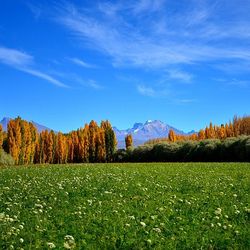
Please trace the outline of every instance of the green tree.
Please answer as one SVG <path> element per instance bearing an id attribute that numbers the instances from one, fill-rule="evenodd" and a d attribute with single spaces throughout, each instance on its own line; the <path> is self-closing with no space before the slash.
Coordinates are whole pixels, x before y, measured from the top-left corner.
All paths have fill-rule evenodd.
<path id="1" fill-rule="evenodd" d="M 115 152 L 117 143 L 116 138 L 116 137 L 115 133 L 109 121 L 107 120 L 101 122 L 101 128 L 103 128 L 104 129 L 105 139 L 106 158 L 107 163 L 108 162 L 112 162 L 113 161 L 113 157 Z"/>
<path id="2" fill-rule="evenodd" d="M 0 150 L 2 148 L 3 140 L 3 129 L 1 123 L 0 125 Z"/>

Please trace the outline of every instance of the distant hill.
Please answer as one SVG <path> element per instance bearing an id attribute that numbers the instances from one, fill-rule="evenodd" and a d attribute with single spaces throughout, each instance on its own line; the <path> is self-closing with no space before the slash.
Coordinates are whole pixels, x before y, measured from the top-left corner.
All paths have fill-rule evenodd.
<path id="1" fill-rule="evenodd" d="M 51 131 L 51 129 L 43 125 L 37 123 L 33 121 L 31 121 L 32 123 L 37 129 L 39 133 L 46 130 Z M 11 119 L 12 118 L 5 117 L 1 120 L 0 124 L 2 125 L 4 131 L 7 131 L 7 128 L 8 124 Z"/>
<path id="2" fill-rule="evenodd" d="M 159 120 L 148 120 L 144 123 L 135 123 L 133 127 L 125 130 L 120 130 L 115 127 L 113 127 L 114 131 L 115 131 L 118 142 L 118 148 L 124 148 L 125 144 L 124 139 L 127 134 L 131 134 L 133 138 L 134 146 L 138 146 L 151 139 L 167 137 L 170 129 L 171 131 L 171 129 L 177 134 L 185 135 L 187 134 L 194 133 L 194 131 L 192 131 L 188 133 L 186 133 L 167 124 L 166 124 Z"/>

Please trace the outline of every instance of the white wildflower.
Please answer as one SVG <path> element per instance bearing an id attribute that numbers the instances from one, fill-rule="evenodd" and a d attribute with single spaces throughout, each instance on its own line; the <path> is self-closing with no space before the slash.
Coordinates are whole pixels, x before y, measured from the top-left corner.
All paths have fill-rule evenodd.
<path id="1" fill-rule="evenodd" d="M 131 215 L 133 216 L 128 216 L 129 219 L 134 220 L 135 220 L 135 216 Z"/>
<path id="2" fill-rule="evenodd" d="M 245 211 L 245 212 L 250 213 L 250 208 L 247 208 L 246 206 Z"/>
<path id="3" fill-rule="evenodd" d="M 221 208 L 217 208 L 214 213 L 217 215 L 221 215 L 222 209 Z"/>
<path id="4" fill-rule="evenodd" d="M 64 248 L 68 249 L 72 249 L 75 248 L 76 244 L 75 243 L 75 238 L 74 240 L 73 236 L 69 235 L 66 235 L 64 238 Z"/>
<path id="5" fill-rule="evenodd" d="M 104 191 L 105 194 L 112 194 L 112 192 L 108 191 Z"/>
<path id="6" fill-rule="evenodd" d="M 51 242 L 48 242 L 47 244 L 48 248 L 52 249 L 57 247 L 55 245 L 55 244 Z"/>
<path id="7" fill-rule="evenodd" d="M 239 214 L 240 212 L 241 211 L 237 210 L 236 209 L 235 214 Z"/>
<path id="8" fill-rule="evenodd" d="M 142 227 L 146 227 L 146 224 L 144 222 L 140 222 L 140 223 Z"/>
<path id="9" fill-rule="evenodd" d="M 158 233 L 161 233 L 161 229 L 159 228 L 153 228 L 153 232 L 154 231 Z"/>

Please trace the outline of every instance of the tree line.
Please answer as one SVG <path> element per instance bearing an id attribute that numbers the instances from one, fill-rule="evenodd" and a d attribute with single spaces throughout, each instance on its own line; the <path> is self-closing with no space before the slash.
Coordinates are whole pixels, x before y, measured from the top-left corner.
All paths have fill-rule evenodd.
<path id="1" fill-rule="evenodd" d="M 164 142 L 189 141 L 187 140 L 198 141 L 199 141 L 207 139 L 218 139 L 222 140 L 229 137 L 237 137 L 241 135 L 250 135 L 250 116 L 239 117 L 235 116 L 232 122 L 230 121 L 229 123 L 221 124 L 221 126 L 213 125 L 211 121 L 209 125 L 210 126 L 206 126 L 205 129 L 201 129 L 198 133 L 193 133 L 190 135 L 183 135 L 177 134 L 172 130 L 169 131 L 168 137 L 164 138 L 160 138 L 147 141 L 146 144 L 154 144 Z"/>
<path id="2" fill-rule="evenodd" d="M 235 116 L 231 122 L 218 126 L 211 124 L 197 133 L 189 135 L 178 135 L 172 129 L 166 138 L 161 138 L 148 141 L 145 145 L 133 149 L 133 140 L 132 135 L 128 134 L 125 138 L 126 150 L 116 150 L 117 143 L 115 134 L 111 125 L 108 120 L 101 122 L 100 126 L 93 120 L 82 128 L 70 132 L 65 134 L 64 133 L 45 130 L 38 134 L 37 128 L 30 122 L 24 120 L 19 117 L 9 121 L 7 132 L 3 131 L 1 124 L 0 127 L 0 160 L 11 163 L 13 158 L 15 164 L 55 164 L 74 163 L 97 162 L 130 161 L 208 161 L 212 160 L 223 161 L 231 160 L 249 161 L 250 153 L 250 115 L 240 118 Z M 8 153 L 11 156 L 6 155 L 4 151 Z"/>
<path id="3" fill-rule="evenodd" d="M 88 125 L 87 123 L 84 127 L 66 134 L 60 132 L 56 133 L 52 131 L 45 130 L 38 134 L 37 128 L 30 122 L 25 121 L 18 117 L 8 123 L 7 133 L 3 131 L 2 127 L 0 125 L 0 149 L 3 145 L 3 149 L 12 156 L 16 164 L 22 165 L 23 164 L 42 164 L 46 163 L 53 164 L 76 163 L 91 162 L 112 162 L 117 143 L 115 134 L 109 121 L 107 120 L 101 122 L 100 127 L 93 119 Z"/>
<path id="4" fill-rule="evenodd" d="M 185 140 L 173 142 L 167 141 L 161 142 L 154 144 L 147 144 L 133 148 L 132 146 L 126 150 L 122 149 L 117 150 L 115 156 L 115 161 L 118 162 L 250 162 L 250 136 L 243 135 L 236 137 L 229 137 L 223 140 L 215 139 L 193 140 Z"/>

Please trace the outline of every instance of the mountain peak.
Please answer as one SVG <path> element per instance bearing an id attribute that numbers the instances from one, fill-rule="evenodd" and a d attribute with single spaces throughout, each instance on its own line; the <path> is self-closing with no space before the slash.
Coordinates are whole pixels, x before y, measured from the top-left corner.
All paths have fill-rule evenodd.
<path id="1" fill-rule="evenodd" d="M 142 125 L 143 127 L 143 123 L 136 123 L 134 124 L 132 129 L 137 129 L 141 127 Z"/>
<path id="2" fill-rule="evenodd" d="M 127 134 L 131 134 L 133 137 L 134 145 L 137 146 L 144 143 L 146 141 L 152 139 L 158 138 L 167 137 L 170 129 L 173 129 L 176 134 L 185 134 L 184 132 L 173 127 L 159 120 L 148 120 L 144 123 L 135 123 L 133 127 L 125 130 L 120 130 L 114 127 L 114 131 L 115 131 L 118 142 L 118 147 L 123 148 L 121 147 L 125 147 L 124 144 L 124 139 Z"/>
<path id="3" fill-rule="evenodd" d="M 155 125 L 153 126 L 163 125 L 164 123 L 162 121 L 158 120 L 148 120 L 143 124 L 146 125 Z"/>
<path id="4" fill-rule="evenodd" d="M 2 126 L 4 131 L 7 131 L 8 125 L 8 124 L 12 118 L 6 117 L 4 117 L 0 122 L 0 123 Z M 30 122 L 37 128 L 37 129 L 39 133 L 45 130 L 51 131 L 51 129 L 47 128 L 47 127 L 37 123 L 33 121 Z"/>

